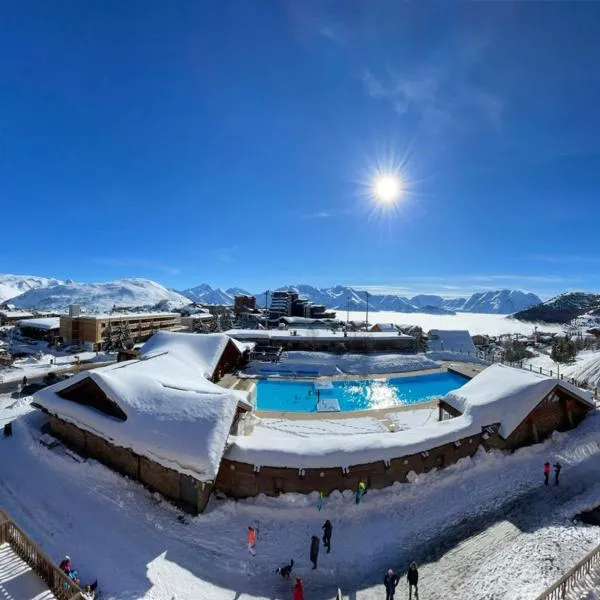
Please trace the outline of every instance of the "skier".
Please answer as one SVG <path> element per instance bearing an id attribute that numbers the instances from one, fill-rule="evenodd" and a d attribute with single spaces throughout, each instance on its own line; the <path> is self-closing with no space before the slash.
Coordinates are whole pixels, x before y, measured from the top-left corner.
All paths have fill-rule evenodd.
<path id="1" fill-rule="evenodd" d="M 550 469 L 550 464 L 551 463 L 548 462 L 544 463 L 544 484 L 547 485 L 549 484 L 549 478 L 551 467 Z"/>
<path id="2" fill-rule="evenodd" d="M 253 556 L 256 554 L 255 549 L 256 538 L 257 534 L 257 530 L 249 525 L 248 530 L 248 549 L 249 553 Z"/>
<path id="3" fill-rule="evenodd" d="M 331 542 L 332 530 L 332 525 L 330 520 L 326 520 L 322 528 L 324 530 L 323 537 L 323 542 L 324 546 L 327 550 L 327 553 L 330 553 Z"/>
<path id="4" fill-rule="evenodd" d="M 366 483 L 361 480 L 359 482 L 356 494 L 356 504 L 358 505 L 360 502 L 362 498 L 367 492 L 367 488 Z"/>
<path id="5" fill-rule="evenodd" d="M 415 599 L 418 600 L 418 582 L 419 576 L 416 562 L 412 561 L 410 564 L 407 575 L 407 579 L 409 586 L 409 600 L 411 600 L 412 596 L 412 589 L 414 585 L 415 591 Z"/>
<path id="6" fill-rule="evenodd" d="M 292 600 L 304 600 L 304 588 L 302 579 L 296 577 L 295 583 L 292 594 Z"/>
<path id="7" fill-rule="evenodd" d="M 319 491 L 319 496 L 317 504 L 318 511 L 319 510 L 320 512 L 323 506 L 324 498 L 325 495 L 323 491 Z"/>
<path id="8" fill-rule="evenodd" d="M 393 600 L 394 598 L 395 591 L 399 581 L 399 577 L 396 575 L 392 569 L 389 569 L 384 577 L 384 584 L 386 592 L 386 600 Z"/>
<path id="9" fill-rule="evenodd" d="M 558 461 L 554 465 L 555 485 L 559 485 L 559 478 L 560 472 L 562 467 Z"/>
<path id="10" fill-rule="evenodd" d="M 317 562 L 319 551 L 319 547 L 320 543 L 319 538 L 314 534 L 311 539 L 310 554 L 310 560 L 313 564 L 313 570 L 317 568 Z"/>

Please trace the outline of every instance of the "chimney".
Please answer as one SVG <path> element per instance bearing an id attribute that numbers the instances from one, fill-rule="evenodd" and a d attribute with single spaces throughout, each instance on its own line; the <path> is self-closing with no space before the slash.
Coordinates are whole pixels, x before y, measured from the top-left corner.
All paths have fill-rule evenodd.
<path id="1" fill-rule="evenodd" d="M 81 309 L 80 305 L 76 304 L 73 304 L 69 305 L 69 317 L 79 317 L 81 314 Z"/>

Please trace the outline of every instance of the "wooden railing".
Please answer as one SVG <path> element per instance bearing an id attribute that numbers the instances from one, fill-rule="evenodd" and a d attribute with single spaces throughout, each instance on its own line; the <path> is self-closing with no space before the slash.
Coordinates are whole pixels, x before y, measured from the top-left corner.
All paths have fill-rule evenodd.
<path id="1" fill-rule="evenodd" d="M 83 600 L 80 588 L 63 572 L 55 565 L 52 561 L 6 514 L 0 510 L 0 545 L 8 542 L 12 549 L 47 585 L 57 600 Z"/>
<path id="2" fill-rule="evenodd" d="M 575 587 L 579 578 L 590 573 L 593 566 L 600 562 L 600 546 L 598 546 L 587 555 L 569 571 L 535 600 L 563 600 L 567 597 L 567 593 Z"/>

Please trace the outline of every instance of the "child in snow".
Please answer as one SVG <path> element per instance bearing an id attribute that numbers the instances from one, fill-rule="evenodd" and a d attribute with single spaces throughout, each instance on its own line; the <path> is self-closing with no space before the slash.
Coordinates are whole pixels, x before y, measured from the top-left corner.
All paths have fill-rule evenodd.
<path id="1" fill-rule="evenodd" d="M 550 463 L 548 462 L 547 461 L 544 465 L 544 484 L 547 485 L 549 484 L 550 467 Z"/>
<path id="2" fill-rule="evenodd" d="M 555 484 L 555 485 L 559 485 L 559 478 L 560 472 L 562 467 L 558 461 L 554 464 Z"/>
<path id="3" fill-rule="evenodd" d="M 313 535 L 311 539 L 310 554 L 310 560 L 313 564 L 313 570 L 317 568 L 317 562 L 319 551 L 319 546 L 320 544 L 318 536 Z"/>
<path id="4" fill-rule="evenodd" d="M 384 584 L 386 592 L 386 600 L 393 600 L 394 598 L 395 591 L 399 581 L 399 577 L 396 575 L 392 569 L 389 569 L 384 577 Z"/>
<path id="5" fill-rule="evenodd" d="M 407 579 L 409 586 L 409 600 L 411 600 L 412 596 L 412 588 L 415 587 L 415 599 L 418 600 L 418 582 L 419 576 L 416 562 L 412 561 L 410 564 L 407 575 Z"/>
<path id="6" fill-rule="evenodd" d="M 249 553 L 253 556 L 256 554 L 255 549 L 256 538 L 257 534 L 257 530 L 249 525 L 248 530 L 248 549 Z"/>
<path id="7" fill-rule="evenodd" d="M 324 546 L 327 550 L 327 553 L 330 553 L 331 542 L 332 530 L 332 525 L 330 520 L 326 520 L 322 528 L 324 530 L 323 537 L 323 542 Z"/>
<path id="8" fill-rule="evenodd" d="M 295 583 L 292 594 L 292 600 L 304 600 L 304 588 L 302 579 L 296 577 Z"/>
<path id="9" fill-rule="evenodd" d="M 362 498 L 367 492 L 367 487 L 365 482 L 361 481 L 360 481 L 358 485 L 357 491 L 356 494 L 356 504 L 359 504 Z"/>

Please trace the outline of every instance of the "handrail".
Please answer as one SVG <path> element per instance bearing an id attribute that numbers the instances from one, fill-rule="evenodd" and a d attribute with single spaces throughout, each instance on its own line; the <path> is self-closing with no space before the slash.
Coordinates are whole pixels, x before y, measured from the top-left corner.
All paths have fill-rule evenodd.
<path id="1" fill-rule="evenodd" d="M 62 571 L 54 563 L 37 544 L 27 536 L 15 522 L 11 520 L 5 512 L 0 509 L 0 545 L 7 542 L 13 551 L 46 583 L 57 600 L 83 600 L 80 587 Z"/>
<path id="2" fill-rule="evenodd" d="M 574 587 L 578 578 L 584 573 L 589 575 L 591 566 L 595 563 L 600 561 L 600 544 L 589 553 L 571 569 L 544 592 L 535 599 L 538 600 L 564 600 L 568 591 L 571 591 Z"/>

